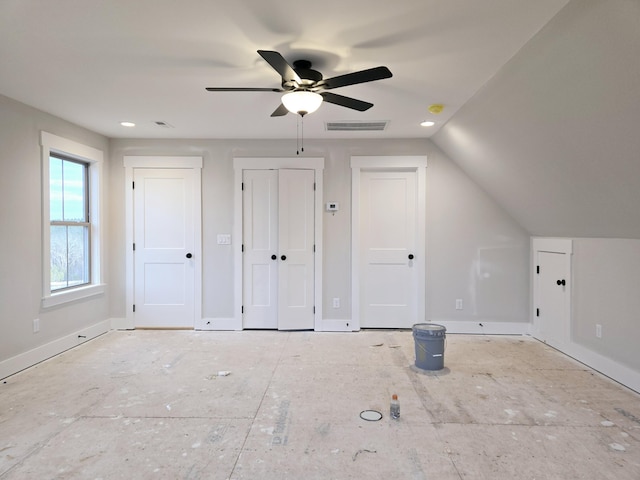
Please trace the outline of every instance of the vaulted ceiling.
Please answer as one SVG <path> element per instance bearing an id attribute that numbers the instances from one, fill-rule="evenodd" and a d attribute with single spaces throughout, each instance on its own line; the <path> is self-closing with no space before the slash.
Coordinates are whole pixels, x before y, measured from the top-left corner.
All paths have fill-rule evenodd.
<path id="1" fill-rule="evenodd" d="M 84 0 L 3 0 L 0 4 L 0 93 L 111 138 L 156 138 L 265 139 L 296 138 L 296 116 L 269 117 L 280 102 L 280 94 L 272 92 L 205 92 L 205 87 L 280 87 L 280 76 L 255 52 L 259 49 L 280 51 L 289 62 L 307 58 L 326 78 L 385 64 L 393 73 L 393 78 L 341 88 L 336 92 L 374 103 L 374 107 L 364 113 L 329 104 L 304 119 L 305 138 L 429 138 L 497 201 L 521 225 L 532 235 L 640 238 L 640 60 L 640 2 L 636 0 L 381 0 L 325 1 L 320 4 L 274 0 L 135 0 L 106 0 L 98 3 Z M 389 122 L 386 130 L 378 132 L 326 132 L 326 122 Z M 427 106 L 440 103 L 446 107 L 440 115 L 429 114 Z M 418 125 L 423 119 L 436 122 L 430 129 Z M 136 122 L 136 128 L 121 127 L 122 120 Z"/>
<path id="2" fill-rule="evenodd" d="M 280 102 L 280 94 L 270 92 L 236 93 L 207 93 L 204 87 L 280 87 L 280 76 L 255 52 L 259 49 L 280 51 L 289 62 L 307 58 L 326 78 L 386 64 L 393 73 L 392 79 L 341 88 L 333 92 L 374 103 L 374 107 L 363 113 L 326 103 L 304 123 L 306 138 L 339 138 L 354 134 L 325 131 L 325 122 L 360 121 L 389 121 L 386 131 L 359 133 L 364 137 L 411 138 L 430 136 L 453 115 L 566 4 L 568 0 L 349 0 L 327 0 L 313 4 L 280 0 L 108 0 L 97 2 L 82 0 L 3 0 L 0 5 L 0 93 L 112 138 L 295 138 L 296 116 L 269 117 Z M 443 114 L 431 115 L 426 108 L 433 103 L 446 105 Z M 433 128 L 420 127 L 421 120 L 435 120 Z M 127 129 L 119 124 L 126 119 L 138 126 Z M 164 122 L 173 128 L 159 127 L 155 122 Z"/>

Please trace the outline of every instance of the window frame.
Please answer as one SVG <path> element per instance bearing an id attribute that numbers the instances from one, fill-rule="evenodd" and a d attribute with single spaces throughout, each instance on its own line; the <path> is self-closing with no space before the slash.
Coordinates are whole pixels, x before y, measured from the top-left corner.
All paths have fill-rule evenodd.
<path id="1" fill-rule="evenodd" d="M 42 162 L 42 307 L 46 308 L 101 294 L 106 290 L 102 281 L 101 266 L 103 262 L 103 238 L 101 225 L 102 211 L 102 172 L 104 155 L 102 151 L 50 133 L 41 131 Z M 87 165 L 88 169 L 87 175 L 89 230 L 89 283 L 64 288 L 52 291 L 51 287 L 50 216 L 50 172 L 49 163 L 51 154 L 68 160 L 80 162 Z"/>
<path id="2" fill-rule="evenodd" d="M 89 285 L 91 281 L 92 257 L 90 245 L 92 244 L 91 235 L 91 217 L 89 209 L 90 188 L 89 187 L 89 163 L 54 152 L 50 152 L 50 166 L 52 158 L 63 162 L 63 172 L 64 172 L 64 162 L 79 165 L 82 169 L 83 195 L 82 216 L 82 220 L 65 220 L 64 217 L 66 216 L 63 201 L 63 218 L 59 220 L 50 220 L 49 226 L 51 240 L 51 228 L 56 227 L 81 227 L 86 231 L 85 248 L 85 255 L 83 269 L 84 270 L 82 283 L 69 285 L 69 278 L 67 278 L 67 285 L 54 289 L 50 287 L 52 294 L 79 287 Z M 62 192 L 64 199 L 67 186 L 64 173 L 63 173 Z M 68 268 L 69 262 L 69 250 L 67 253 L 66 263 Z M 67 237 L 70 234 L 67 228 Z M 49 182 L 51 185 L 51 176 Z"/>

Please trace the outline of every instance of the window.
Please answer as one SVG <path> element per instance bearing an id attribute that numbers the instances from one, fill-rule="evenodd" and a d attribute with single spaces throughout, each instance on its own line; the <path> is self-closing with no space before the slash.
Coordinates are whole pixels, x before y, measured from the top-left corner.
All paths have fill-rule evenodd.
<path id="1" fill-rule="evenodd" d="M 90 283 L 90 233 L 88 193 L 88 163 L 67 159 L 53 153 L 49 159 L 49 183 L 50 193 L 49 197 L 50 215 L 50 290 L 53 291 Z"/>
<path id="2" fill-rule="evenodd" d="M 100 269 L 102 253 L 100 220 L 101 214 L 100 189 L 102 173 L 102 151 L 48 133 L 42 132 L 43 222 L 43 306 L 47 307 L 102 293 L 104 289 L 101 280 Z"/>

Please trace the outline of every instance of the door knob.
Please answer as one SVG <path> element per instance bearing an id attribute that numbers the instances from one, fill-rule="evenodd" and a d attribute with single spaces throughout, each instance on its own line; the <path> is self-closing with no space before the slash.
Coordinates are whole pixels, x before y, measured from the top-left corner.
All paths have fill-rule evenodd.
<path id="1" fill-rule="evenodd" d="M 409 254 L 408 256 L 409 260 L 413 260 L 414 259 L 414 255 L 413 254 Z"/>
<path id="2" fill-rule="evenodd" d="M 277 258 L 277 257 L 274 253 L 271 257 L 272 260 L 276 260 Z"/>
<path id="3" fill-rule="evenodd" d="M 188 259 L 192 258 L 192 254 L 191 253 L 187 253 L 186 255 L 186 259 L 187 257 Z"/>
<path id="4" fill-rule="evenodd" d="M 557 285 L 561 286 L 565 286 L 566 285 L 566 281 L 563 279 L 561 280 L 557 280 Z"/>
<path id="5" fill-rule="evenodd" d="M 282 255 L 281 258 L 281 260 L 284 260 L 282 261 L 286 260 L 286 256 L 284 255 Z"/>

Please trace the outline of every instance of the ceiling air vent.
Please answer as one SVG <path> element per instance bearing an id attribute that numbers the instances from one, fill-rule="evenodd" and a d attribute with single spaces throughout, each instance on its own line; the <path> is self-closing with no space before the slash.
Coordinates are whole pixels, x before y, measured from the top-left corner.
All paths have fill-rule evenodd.
<path id="1" fill-rule="evenodd" d="M 154 121 L 154 123 L 158 126 L 165 128 L 174 128 L 173 126 L 168 123 L 164 121 Z"/>
<path id="2" fill-rule="evenodd" d="M 389 121 L 374 121 L 366 122 L 350 121 L 348 122 L 326 122 L 326 131 L 384 131 Z"/>

